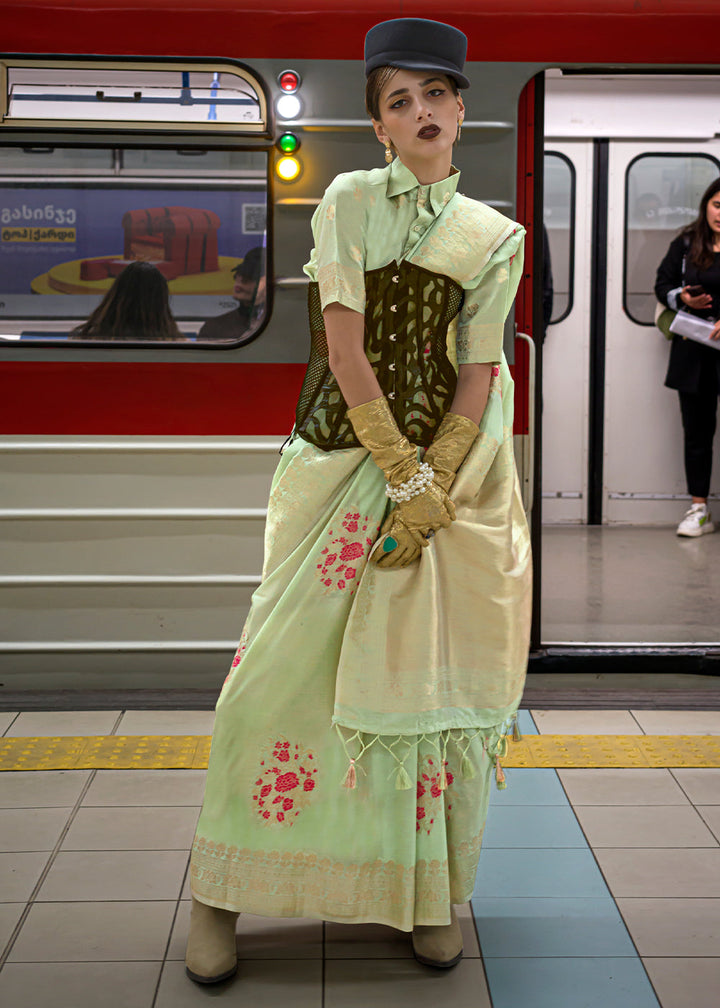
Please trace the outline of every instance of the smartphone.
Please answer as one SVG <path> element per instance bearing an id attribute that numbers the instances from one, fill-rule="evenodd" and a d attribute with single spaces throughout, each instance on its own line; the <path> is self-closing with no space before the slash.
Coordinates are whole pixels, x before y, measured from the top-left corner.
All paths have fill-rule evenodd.
<path id="1" fill-rule="evenodd" d="M 687 294 L 692 297 L 696 297 L 701 295 L 705 293 L 704 289 L 702 285 L 692 285 L 687 288 Z"/>

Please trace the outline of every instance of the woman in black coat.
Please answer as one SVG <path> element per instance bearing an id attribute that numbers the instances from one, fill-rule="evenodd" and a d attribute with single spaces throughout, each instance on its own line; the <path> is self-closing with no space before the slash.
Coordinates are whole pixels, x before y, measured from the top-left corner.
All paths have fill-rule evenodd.
<path id="1" fill-rule="evenodd" d="M 692 499 L 692 504 L 677 528 L 677 535 L 696 537 L 715 530 L 707 504 L 711 474 L 713 441 L 716 425 L 717 400 L 720 389 L 720 344 L 717 349 L 674 334 L 665 385 L 678 390 L 684 434 L 684 457 L 688 492 Z M 716 323 L 710 337 L 720 341 L 720 207 L 720 176 L 708 188 L 701 199 L 698 217 L 674 239 L 657 271 L 655 290 L 658 300 L 672 310 L 682 310 Z"/>

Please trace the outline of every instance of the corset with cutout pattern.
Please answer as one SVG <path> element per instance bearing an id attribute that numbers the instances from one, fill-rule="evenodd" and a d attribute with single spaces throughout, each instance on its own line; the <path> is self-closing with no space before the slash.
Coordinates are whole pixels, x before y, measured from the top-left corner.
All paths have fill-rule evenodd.
<path id="1" fill-rule="evenodd" d="M 455 370 L 447 355 L 447 329 L 463 305 L 463 288 L 447 276 L 430 272 L 415 264 L 404 261 L 366 272 L 365 351 L 399 428 L 412 443 L 427 447 L 453 399 L 457 378 Z M 296 411 L 296 432 L 305 440 L 324 450 L 356 447 L 360 444 L 347 417 L 347 406 L 329 365 L 328 350 L 318 285 L 314 281 L 309 287 L 309 315 L 311 338 L 311 352 Z"/>

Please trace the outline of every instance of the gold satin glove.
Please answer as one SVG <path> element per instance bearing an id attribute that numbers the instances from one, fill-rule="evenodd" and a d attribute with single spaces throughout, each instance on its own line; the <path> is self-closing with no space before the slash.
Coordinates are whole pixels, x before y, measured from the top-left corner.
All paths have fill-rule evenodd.
<path id="1" fill-rule="evenodd" d="M 421 471 L 417 458 L 417 450 L 399 430 L 386 399 L 382 397 L 348 410 L 347 415 L 359 440 L 370 452 L 391 486 L 399 486 Z M 424 533 L 448 526 L 455 516 L 454 506 L 441 486 L 433 482 L 421 493 L 409 500 L 397 504 L 402 512 L 403 523 L 409 530 Z"/>
<path id="2" fill-rule="evenodd" d="M 424 460 L 434 469 L 434 482 L 440 485 L 446 492 L 450 490 L 458 469 L 467 456 L 479 433 L 479 426 L 471 419 L 458 414 L 447 413 L 441 423 L 431 444 L 426 451 Z"/>
<path id="3" fill-rule="evenodd" d="M 435 471 L 434 481 L 448 493 L 457 471 L 469 452 L 479 432 L 479 427 L 473 420 L 458 414 L 448 413 L 443 419 L 432 443 L 425 453 L 425 460 Z M 387 537 L 385 541 L 393 540 L 398 545 L 388 552 L 378 551 L 373 557 L 375 563 L 384 569 L 406 567 L 420 556 L 422 548 L 428 545 L 428 537 L 407 527 L 404 520 L 406 508 L 415 501 L 411 501 L 406 504 L 399 504 L 387 518 L 380 532 Z M 430 530 L 423 527 L 425 532 Z"/>
<path id="4" fill-rule="evenodd" d="M 419 557 L 423 547 L 428 545 L 427 540 L 419 533 L 410 530 L 402 523 L 397 506 L 386 519 L 381 529 L 381 534 L 384 538 L 379 549 L 373 553 L 372 560 L 379 567 L 384 569 L 401 568 L 407 566 Z"/>

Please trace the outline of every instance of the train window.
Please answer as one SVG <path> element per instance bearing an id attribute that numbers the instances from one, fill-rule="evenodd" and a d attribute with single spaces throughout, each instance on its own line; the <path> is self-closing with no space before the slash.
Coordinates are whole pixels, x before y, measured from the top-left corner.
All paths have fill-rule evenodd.
<path id="1" fill-rule="evenodd" d="M 4 125 L 25 126 L 111 125 L 118 128 L 147 129 L 189 129 L 213 132 L 224 130 L 261 133 L 267 130 L 267 106 L 264 92 L 256 79 L 244 67 L 222 64 L 201 66 L 169 61 L 157 64 L 140 61 L 37 61 L 8 59 L 0 62 L 0 78 L 6 82 L 0 96 L 0 114 Z"/>
<path id="2" fill-rule="evenodd" d="M 234 346 L 249 342 L 262 328 L 266 315 L 267 196 L 271 137 L 265 84 L 246 67 L 232 63 L 97 59 L 38 60 L 2 57 L 0 65 L 0 193 L 0 341 L 7 343 L 142 345 L 168 340 L 195 347 Z M 157 309 L 148 310 L 151 296 L 157 299 Z"/>
<path id="3" fill-rule="evenodd" d="M 46 148 L 6 148 L 0 170 L 0 338 L 5 343 L 83 342 L 142 345 L 168 339 L 194 347 L 235 346 L 251 341 L 265 320 L 268 152 L 264 150 L 242 151 Z M 132 281 L 129 291 L 152 290 L 162 297 L 169 292 L 172 320 L 146 319 L 139 310 L 122 314 L 114 301 L 107 315 L 105 297 L 112 288 L 114 297 Z"/>
<path id="4" fill-rule="evenodd" d="M 553 293 L 550 324 L 558 323 L 568 316 L 572 308 L 573 293 L 575 225 L 575 170 L 571 161 L 561 153 L 549 151 L 544 154 L 544 221 L 550 253 Z"/>
<path id="5" fill-rule="evenodd" d="M 630 319 L 641 325 L 653 325 L 656 302 L 654 287 L 657 268 L 665 254 L 671 241 L 681 229 L 695 219 L 702 194 L 707 187 L 720 173 L 720 163 L 710 155 L 689 153 L 658 153 L 637 156 L 628 166 L 626 173 L 623 307 Z"/>

